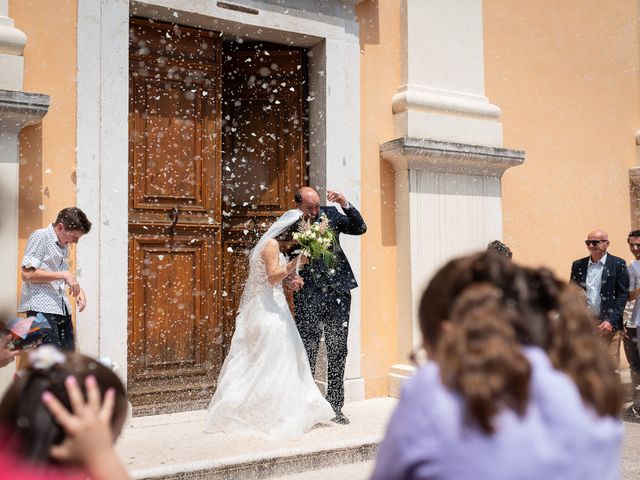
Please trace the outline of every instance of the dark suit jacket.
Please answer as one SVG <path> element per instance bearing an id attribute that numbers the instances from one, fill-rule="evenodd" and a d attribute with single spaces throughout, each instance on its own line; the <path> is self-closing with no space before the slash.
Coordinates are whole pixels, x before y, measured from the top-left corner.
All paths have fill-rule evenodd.
<path id="1" fill-rule="evenodd" d="M 625 261 L 620 258 L 608 253 L 602 275 L 600 295 L 601 300 L 600 317 L 600 321 L 608 320 L 615 330 L 622 330 L 622 319 L 625 306 L 628 297 L 629 279 Z M 573 262 L 571 272 L 571 280 L 578 284 L 586 291 L 586 282 L 589 256 Z"/>
<path id="2" fill-rule="evenodd" d="M 336 245 L 334 250 L 336 257 L 336 262 L 331 273 L 322 261 L 317 261 L 312 265 L 305 265 L 299 272 L 304 281 L 304 287 L 294 294 L 298 298 L 303 298 L 325 288 L 330 288 L 337 291 L 347 292 L 358 286 L 350 264 L 340 245 L 340 234 L 361 235 L 366 232 L 367 227 L 360 213 L 354 206 L 350 204 L 350 207 L 344 210 L 345 214 L 340 213 L 336 207 L 320 207 L 320 216 L 323 212 L 329 220 L 329 226 L 336 235 Z"/>

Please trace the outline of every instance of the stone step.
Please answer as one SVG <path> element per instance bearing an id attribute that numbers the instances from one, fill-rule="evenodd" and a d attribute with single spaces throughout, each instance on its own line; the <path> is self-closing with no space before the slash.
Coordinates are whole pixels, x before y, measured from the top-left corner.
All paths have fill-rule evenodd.
<path id="1" fill-rule="evenodd" d="M 353 469 L 365 469 L 375 456 L 377 446 L 383 435 L 389 417 L 396 403 L 396 399 L 380 398 L 345 404 L 344 412 L 352 422 L 348 425 L 322 424 L 301 437 L 293 440 L 280 440 L 223 434 L 206 434 L 201 431 L 207 414 L 204 410 L 146 417 L 135 417 L 129 420 L 117 445 L 118 451 L 133 478 L 142 480 L 199 479 L 249 480 L 285 477 L 298 474 L 303 478 L 313 472 L 353 465 Z M 324 478 L 348 478 L 359 480 L 359 477 L 340 477 Z"/>
<path id="2" fill-rule="evenodd" d="M 317 470 L 294 473 L 276 477 L 271 477 L 271 480 L 335 480 L 339 479 L 358 480 L 367 480 L 370 478 L 374 468 L 374 460 L 325 468 Z"/>

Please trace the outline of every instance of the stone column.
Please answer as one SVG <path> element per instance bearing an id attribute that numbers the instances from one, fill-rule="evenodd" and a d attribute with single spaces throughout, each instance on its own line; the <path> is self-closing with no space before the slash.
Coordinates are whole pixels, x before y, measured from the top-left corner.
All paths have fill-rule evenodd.
<path id="1" fill-rule="evenodd" d="M 396 232 L 398 256 L 398 329 L 399 363 L 393 366 L 390 377 L 390 395 L 397 395 L 401 381 L 414 371 L 408 364 L 409 355 L 422 341 L 416 317 L 416 307 L 423 290 L 433 273 L 449 258 L 486 247 L 488 241 L 502 238 L 501 176 L 506 169 L 523 162 L 525 152 L 503 149 L 501 111 L 484 96 L 484 74 L 482 16 L 482 0 L 402 0 L 402 42 L 401 63 L 402 83 L 391 101 L 394 118 L 394 139 L 380 146 L 381 156 L 392 163 L 396 174 Z"/>
<path id="2" fill-rule="evenodd" d="M 23 92 L 23 50 L 27 39 L 25 34 L 14 27 L 14 21 L 8 17 L 8 0 L 0 0 L 0 202 L 2 206 L 0 212 L 0 248 L 3 252 L 0 258 L 0 272 L 5 283 L 0 292 L 0 308 L 5 309 L 10 313 L 14 313 L 16 308 L 18 265 L 19 261 L 18 242 L 19 155 L 19 135 L 22 128 L 39 122 L 49 108 L 49 96 Z M 13 374 L 13 368 L 0 369 L 0 391 L 8 384 Z"/>

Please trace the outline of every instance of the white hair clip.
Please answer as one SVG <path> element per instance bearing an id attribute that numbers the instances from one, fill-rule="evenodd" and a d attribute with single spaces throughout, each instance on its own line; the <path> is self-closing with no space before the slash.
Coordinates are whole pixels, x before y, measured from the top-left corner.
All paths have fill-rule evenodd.
<path id="1" fill-rule="evenodd" d="M 39 370 L 47 370 L 51 368 L 56 364 L 60 364 L 64 363 L 66 359 L 65 355 L 52 345 L 46 345 L 41 346 L 35 350 L 29 353 L 29 363 L 32 368 Z"/>
<path id="2" fill-rule="evenodd" d="M 109 357 L 102 357 L 98 359 L 98 362 L 112 371 L 116 371 L 118 368 L 118 364 L 115 362 Z"/>

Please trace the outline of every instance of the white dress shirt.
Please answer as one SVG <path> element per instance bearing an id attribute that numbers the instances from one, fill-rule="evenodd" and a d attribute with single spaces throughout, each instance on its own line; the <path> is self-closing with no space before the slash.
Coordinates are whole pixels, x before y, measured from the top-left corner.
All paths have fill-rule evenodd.
<path id="1" fill-rule="evenodd" d="M 596 316 L 600 316 L 601 304 L 601 299 L 600 294 L 602 279 L 604 268 L 608 254 L 607 253 L 597 262 L 592 261 L 591 257 L 589 257 L 586 281 L 586 286 L 587 302 L 588 306 Z"/>

